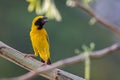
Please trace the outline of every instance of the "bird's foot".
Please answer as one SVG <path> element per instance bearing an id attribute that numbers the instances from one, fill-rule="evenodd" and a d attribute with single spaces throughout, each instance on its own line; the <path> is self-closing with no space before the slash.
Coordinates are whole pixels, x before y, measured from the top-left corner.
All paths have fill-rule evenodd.
<path id="1" fill-rule="evenodd" d="M 31 56 L 36 57 L 36 55 L 32 54 L 24 54 L 24 57 L 33 57 Z"/>
<path id="2" fill-rule="evenodd" d="M 46 62 L 41 65 L 42 66 L 46 66 L 47 64 L 47 62 Z"/>

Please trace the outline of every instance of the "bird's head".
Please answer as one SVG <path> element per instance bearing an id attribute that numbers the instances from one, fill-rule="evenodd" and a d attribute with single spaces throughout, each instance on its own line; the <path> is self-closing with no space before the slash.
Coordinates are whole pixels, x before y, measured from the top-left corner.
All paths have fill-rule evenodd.
<path id="1" fill-rule="evenodd" d="M 32 24 L 33 25 L 37 27 L 37 29 L 39 29 L 43 28 L 43 26 L 48 20 L 48 18 L 44 16 L 38 16 L 34 18 Z"/>

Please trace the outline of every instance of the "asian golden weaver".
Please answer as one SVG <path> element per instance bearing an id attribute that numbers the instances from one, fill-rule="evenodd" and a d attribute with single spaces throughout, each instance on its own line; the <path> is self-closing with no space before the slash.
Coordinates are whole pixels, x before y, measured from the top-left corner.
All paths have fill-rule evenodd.
<path id="1" fill-rule="evenodd" d="M 46 22 L 48 21 L 47 17 L 43 16 L 38 16 L 34 18 L 32 22 L 32 28 L 31 26 L 30 36 L 33 48 L 34 52 L 34 56 L 38 56 L 39 55 L 41 59 L 42 62 L 47 64 L 51 64 L 50 58 L 49 43 L 48 36 L 46 31 L 43 27 Z"/>

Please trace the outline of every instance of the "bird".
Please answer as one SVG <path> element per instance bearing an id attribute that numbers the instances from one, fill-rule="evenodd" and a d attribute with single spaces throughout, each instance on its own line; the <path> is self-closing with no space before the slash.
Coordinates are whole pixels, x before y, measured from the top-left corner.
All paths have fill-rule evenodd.
<path id="1" fill-rule="evenodd" d="M 43 27 L 46 22 L 48 22 L 48 18 L 45 16 L 38 16 L 33 19 L 30 33 L 30 38 L 34 52 L 34 54 L 28 54 L 24 55 L 27 57 L 34 56 L 40 56 L 41 60 L 41 62 L 45 63 L 42 65 L 47 65 L 45 64 L 50 65 L 51 64 L 50 53 L 50 49 L 48 35 L 46 29 Z"/>

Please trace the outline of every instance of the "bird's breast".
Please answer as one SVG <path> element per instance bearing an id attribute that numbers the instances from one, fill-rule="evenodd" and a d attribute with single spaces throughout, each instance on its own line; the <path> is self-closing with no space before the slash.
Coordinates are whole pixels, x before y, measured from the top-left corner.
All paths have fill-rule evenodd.
<path id="1" fill-rule="evenodd" d="M 40 49 L 44 48 L 42 49 L 46 48 L 49 48 L 49 46 L 46 35 L 47 35 L 46 31 L 43 29 L 44 30 L 32 31 L 30 32 L 31 42 L 32 40 L 32 45 Z"/>

